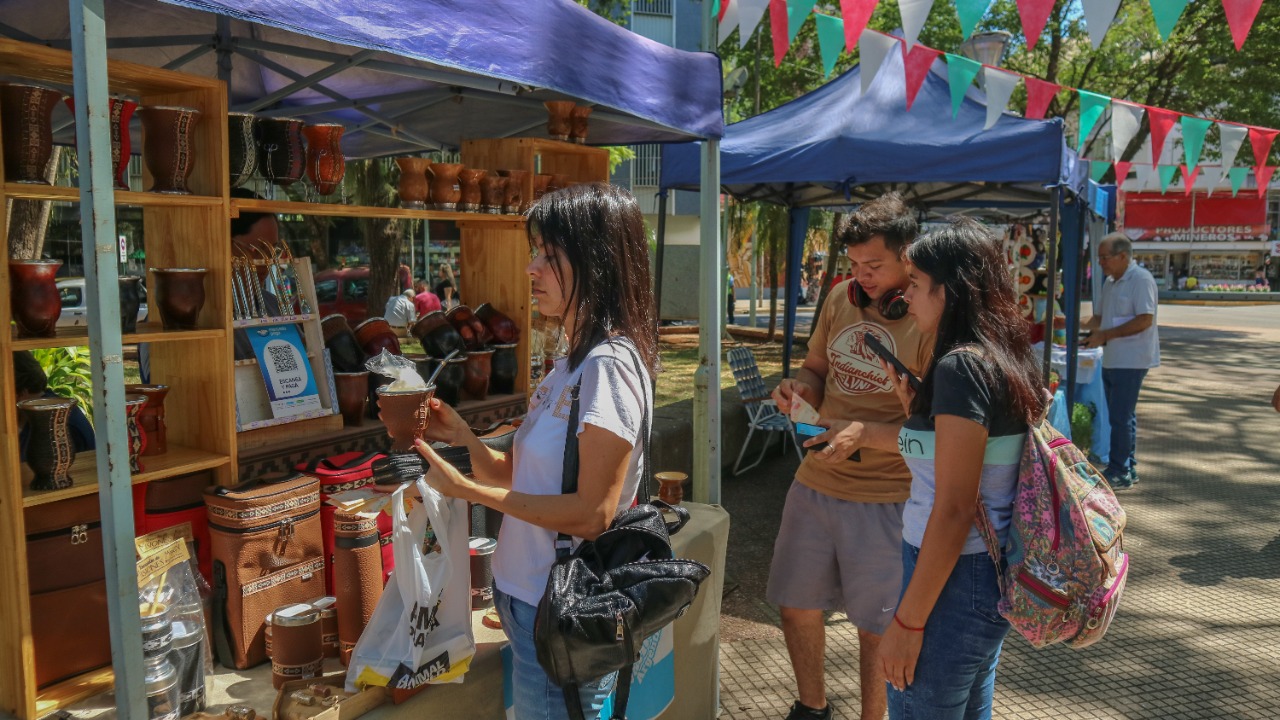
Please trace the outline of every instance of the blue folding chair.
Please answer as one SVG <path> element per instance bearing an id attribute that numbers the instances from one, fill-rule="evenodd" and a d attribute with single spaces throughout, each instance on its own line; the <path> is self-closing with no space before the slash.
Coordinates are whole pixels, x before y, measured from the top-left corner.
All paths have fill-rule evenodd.
<path id="1" fill-rule="evenodd" d="M 790 437 L 799 458 L 804 459 L 790 419 L 780 412 L 770 395 L 760 374 L 755 356 L 749 348 L 740 347 L 728 350 L 727 357 L 741 400 L 747 410 L 749 430 L 733 469 L 734 476 L 761 463 L 769 445 L 769 439 L 767 435 L 757 460 L 744 468 L 741 464 L 751 440 L 757 430 L 770 433 L 778 432 Z"/>

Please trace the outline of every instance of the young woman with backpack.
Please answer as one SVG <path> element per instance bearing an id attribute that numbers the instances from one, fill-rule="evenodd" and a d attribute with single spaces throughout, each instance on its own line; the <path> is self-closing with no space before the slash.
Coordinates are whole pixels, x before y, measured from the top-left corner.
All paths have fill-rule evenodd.
<path id="1" fill-rule="evenodd" d="M 972 219 L 961 219 L 915 242 L 908 251 L 910 285 L 905 297 L 919 329 L 936 337 L 932 361 L 917 394 L 911 392 L 907 379 L 886 366 L 909 416 L 899 436 L 899 447 L 912 474 L 911 496 L 903 513 L 903 592 L 893 620 L 882 639 L 879 653 L 889 690 L 890 720 L 975 720 L 991 717 L 996 664 L 1009 624 L 996 610 L 1001 594 L 996 567 L 974 523 L 978 492 L 1002 545 L 1008 537 L 1020 461 L 1029 425 L 1043 415 L 1047 401 L 998 237 Z"/>

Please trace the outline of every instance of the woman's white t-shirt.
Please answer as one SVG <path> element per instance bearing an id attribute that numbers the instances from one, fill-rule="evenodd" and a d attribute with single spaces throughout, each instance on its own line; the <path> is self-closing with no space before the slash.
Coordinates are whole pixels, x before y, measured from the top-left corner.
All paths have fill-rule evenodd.
<path id="1" fill-rule="evenodd" d="M 644 459 L 640 432 L 644 406 L 652 408 L 651 384 L 647 370 L 638 363 L 629 342 L 616 340 L 595 347 L 576 371 L 569 371 L 567 358 L 561 358 L 533 394 L 525 420 L 515 435 L 513 454 L 513 491 L 536 495 L 562 494 L 563 457 L 571 407 L 571 390 L 581 375 L 579 435 L 587 423 L 610 432 L 634 446 L 617 510 L 628 508 L 636 496 Z M 495 583 L 500 591 L 531 605 L 537 605 L 544 593 L 547 580 L 556 555 L 554 544 L 557 532 L 508 516 L 503 521 L 493 563 Z M 589 452 L 591 448 L 581 447 L 580 452 Z"/>

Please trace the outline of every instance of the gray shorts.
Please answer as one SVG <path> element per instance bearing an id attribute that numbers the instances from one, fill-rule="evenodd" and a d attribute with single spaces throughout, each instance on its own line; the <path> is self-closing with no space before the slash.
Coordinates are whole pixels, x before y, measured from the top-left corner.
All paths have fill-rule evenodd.
<path id="1" fill-rule="evenodd" d="M 780 529 L 775 545 L 766 597 L 772 604 L 798 609 L 845 610 L 850 621 L 861 630 L 881 635 L 890 623 L 902 591 L 902 504 L 852 502 L 827 496 L 794 481 L 786 500 Z"/>

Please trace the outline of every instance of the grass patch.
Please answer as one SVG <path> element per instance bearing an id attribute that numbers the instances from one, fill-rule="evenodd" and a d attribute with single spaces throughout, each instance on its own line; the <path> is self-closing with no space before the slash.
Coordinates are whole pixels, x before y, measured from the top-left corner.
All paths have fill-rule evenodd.
<path id="1" fill-rule="evenodd" d="M 659 347 L 663 368 L 657 379 L 656 406 L 662 408 L 694 397 L 694 376 L 698 366 L 699 351 L 697 334 L 684 335 L 666 335 L 661 337 Z M 743 344 L 754 352 L 767 387 L 772 390 L 782 373 L 782 345 L 778 343 Z M 721 351 L 721 389 L 730 389 L 734 387 L 732 372 L 724 358 L 724 353 L 727 349 L 722 342 Z M 802 362 L 804 347 L 798 345 L 793 350 L 793 371 Z"/>

